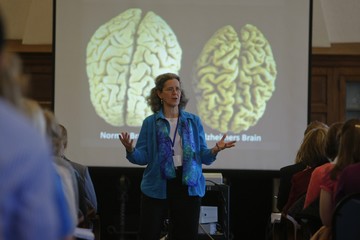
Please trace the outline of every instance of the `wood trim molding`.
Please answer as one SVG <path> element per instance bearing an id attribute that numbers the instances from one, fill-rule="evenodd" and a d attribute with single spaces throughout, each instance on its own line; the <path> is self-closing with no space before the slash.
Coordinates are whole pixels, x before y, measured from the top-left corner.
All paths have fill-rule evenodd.
<path id="1" fill-rule="evenodd" d="M 312 50 L 312 55 L 360 55 L 360 43 L 335 43 L 328 47 L 313 47 Z M 10 51 L 15 52 L 43 52 L 50 53 L 53 51 L 52 46 L 52 44 L 34 45 L 24 45 L 21 40 L 7 40 L 7 44 Z"/>
<path id="2" fill-rule="evenodd" d="M 360 43 L 335 43 L 328 47 L 313 47 L 312 50 L 312 55 L 360 55 Z"/>
<path id="3" fill-rule="evenodd" d="M 52 51 L 52 46 L 51 44 L 37 45 L 24 45 L 21 40 L 8 40 L 6 41 L 7 47 L 10 52 L 24 53 L 27 52 L 46 53 L 51 53 Z"/>

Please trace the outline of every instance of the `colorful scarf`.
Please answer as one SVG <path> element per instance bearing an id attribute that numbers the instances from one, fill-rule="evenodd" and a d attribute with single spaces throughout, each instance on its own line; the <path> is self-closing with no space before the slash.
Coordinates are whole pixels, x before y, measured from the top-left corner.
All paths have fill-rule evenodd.
<path id="1" fill-rule="evenodd" d="M 182 136 L 183 158 L 183 169 L 182 180 L 183 184 L 190 186 L 196 186 L 199 176 L 198 166 L 197 165 L 195 155 L 195 146 L 193 134 L 190 120 L 180 118 L 179 121 L 179 128 L 178 126 L 179 135 Z M 156 128 L 158 147 L 160 163 L 161 172 L 163 179 L 171 179 L 176 177 L 175 167 L 174 165 L 172 153 L 172 141 L 169 135 L 169 130 L 167 120 L 160 118 L 156 122 Z"/>

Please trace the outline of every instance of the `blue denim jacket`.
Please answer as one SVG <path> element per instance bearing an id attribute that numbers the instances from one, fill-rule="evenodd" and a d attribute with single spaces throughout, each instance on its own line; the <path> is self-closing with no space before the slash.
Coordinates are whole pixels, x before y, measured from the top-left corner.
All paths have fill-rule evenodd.
<path id="1" fill-rule="evenodd" d="M 161 111 L 149 116 L 144 120 L 134 151 L 131 153 L 127 153 L 127 159 L 132 163 L 140 165 L 147 165 L 144 172 L 141 184 L 141 189 L 144 194 L 150 197 L 160 199 L 166 199 L 167 194 L 166 191 L 166 186 L 167 180 L 162 177 L 160 169 L 160 161 L 157 148 L 156 125 L 156 120 L 161 118 L 165 120 L 164 112 Z M 187 119 L 191 121 L 194 135 L 194 141 L 196 150 L 195 154 L 198 168 L 197 170 L 201 173 L 196 186 L 189 187 L 188 190 L 190 196 L 198 196 L 203 197 L 205 193 L 205 179 L 202 173 L 202 164 L 209 165 L 215 161 L 216 157 L 207 146 L 203 127 L 199 117 L 191 113 L 183 111 L 180 111 L 180 119 Z"/>

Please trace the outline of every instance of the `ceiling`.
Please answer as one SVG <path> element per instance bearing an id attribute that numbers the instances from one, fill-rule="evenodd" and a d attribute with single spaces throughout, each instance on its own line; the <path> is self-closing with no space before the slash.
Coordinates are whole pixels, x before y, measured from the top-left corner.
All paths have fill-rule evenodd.
<path id="1" fill-rule="evenodd" d="M 360 0 L 313 0 L 313 24 L 312 47 L 329 47 L 335 43 L 360 43 Z M 0 0 L 0 5 L 7 24 L 7 31 L 8 39 L 22 40 L 22 44 L 52 44 L 52 4 L 53 0 Z"/>

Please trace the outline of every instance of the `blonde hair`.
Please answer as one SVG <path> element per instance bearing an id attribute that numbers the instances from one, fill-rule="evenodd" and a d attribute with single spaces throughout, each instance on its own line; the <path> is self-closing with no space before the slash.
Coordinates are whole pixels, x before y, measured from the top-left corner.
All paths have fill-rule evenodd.
<path id="1" fill-rule="evenodd" d="M 316 129 L 323 129 L 327 131 L 329 126 L 324 123 L 316 120 L 311 122 L 307 125 L 307 126 L 304 132 L 304 138 L 300 147 L 296 155 L 295 159 L 295 163 L 299 163 L 304 161 L 304 157 L 303 156 L 304 152 L 302 148 L 303 148 L 303 146 L 305 139 L 309 132 L 310 132 Z"/>
<path id="2" fill-rule="evenodd" d="M 325 128 L 315 128 L 307 133 L 304 138 L 303 142 L 300 147 L 298 154 L 299 160 L 308 166 L 312 167 L 316 167 L 317 166 L 322 162 L 326 161 L 327 158 L 325 150 L 325 145 L 327 133 L 327 129 Z"/>
<path id="3" fill-rule="evenodd" d="M 324 123 L 317 120 L 310 122 L 307 126 L 304 132 L 304 136 L 309 132 L 314 129 L 319 128 L 323 128 L 327 129 L 329 128 L 327 124 Z"/>

